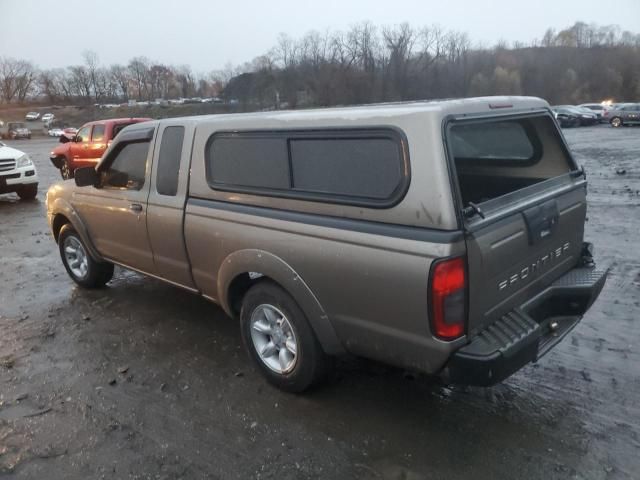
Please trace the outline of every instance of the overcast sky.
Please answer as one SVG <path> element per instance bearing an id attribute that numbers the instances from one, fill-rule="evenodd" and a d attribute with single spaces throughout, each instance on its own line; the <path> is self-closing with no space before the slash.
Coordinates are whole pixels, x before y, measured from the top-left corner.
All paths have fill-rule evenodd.
<path id="1" fill-rule="evenodd" d="M 224 67 L 229 62 L 238 65 L 266 52 L 274 45 L 280 31 L 297 38 L 310 30 L 343 30 L 356 23 L 368 20 L 378 25 L 392 25 L 406 21 L 416 26 L 438 24 L 445 29 L 466 31 L 474 44 L 491 45 L 500 40 L 528 42 L 543 35 L 548 27 L 560 29 L 579 21 L 619 25 L 624 30 L 640 32 L 640 0 L 369 0 L 224 0 L 63 0 L 55 2 L 48 0 L 0 0 L 0 55 L 28 59 L 42 68 L 58 67 L 81 63 L 83 50 L 91 50 L 97 53 L 102 64 L 125 63 L 132 57 L 142 55 L 159 62 L 178 65 L 187 64 L 200 73 Z"/>

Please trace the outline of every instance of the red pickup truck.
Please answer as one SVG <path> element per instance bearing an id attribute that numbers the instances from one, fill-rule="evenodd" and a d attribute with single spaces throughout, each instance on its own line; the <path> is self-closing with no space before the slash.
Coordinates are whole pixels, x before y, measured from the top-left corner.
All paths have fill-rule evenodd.
<path id="1" fill-rule="evenodd" d="M 83 125 L 74 137 L 60 136 L 61 145 L 57 146 L 50 154 L 50 159 L 54 166 L 60 170 L 63 179 L 69 179 L 74 177 L 74 173 L 77 168 L 96 165 L 111 142 L 122 129 L 129 125 L 152 120 L 149 118 L 120 118 L 90 122 Z"/>

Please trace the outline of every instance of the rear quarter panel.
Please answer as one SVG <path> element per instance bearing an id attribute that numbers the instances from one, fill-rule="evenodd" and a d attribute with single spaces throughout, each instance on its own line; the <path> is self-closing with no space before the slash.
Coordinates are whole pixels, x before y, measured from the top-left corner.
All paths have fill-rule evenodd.
<path id="1" fill-rule="evenodd" d="M 246 250 L 262 250 L 279 258 L 307 285 L 322 307 L 344 348 L 350 352 L 402 366 L 412 366 L 428 372 L 435 372 L 447 358 L 452 345 L 434 340 L 429 331 L 427 282 L 430 265 L 434 258 L 459 254 L 464 251 L 464 243 L 433 243 L 326 227 L 227 211 L 216 206 L 190 202 L 187 207 L 185 222 L 185 235 L 194 278 L 204 293 L 222 303 L 227 292 L 218 290 L 218 284 L 228 284 L 230 279 L 218 279 L 218 271 L 232 254 Z M 261 273 L 260 264 L 257 260 L 252 270 Z M 287 283 L 284 279 L 274 278 L 278 283 Z"/>
<path id="2" fill-rule="evenodd" d="M 197 127 L 192 154 L 190 196 L 199 200 L 188 202 L 185 219 L 185 236 L 195 282 L 204 294 L 224 304 L 225 291 L 219 291 L 219 285 L 228 283 L 218 278 L 218 273 L 228 257 L 239 251 L 255 249 L 267 251 L 287 264 L 315 295 L 345 348 L 353 353 L 398 365 L 415 367 L 431 373 L 437 371 L 460 342 L 441 342 L 432 337 L 429 327 L 428 304 L 428 278 L 431 262 L 436 258 L 464 254 L 464 240 L 430 241 L 419 235 L 414 238 L 402 238 L 392 233 L 384 235 L 354 230 L 348 226 L 330 227 L 228 210 L 225 205 L 246 205 L 325 218 L 385 225 L 401 229 L 409 227 L 421 232 L 437 231 L 446 233 L 456 230 L 457 226 L 441 135 L 441 118 L 436 115 L 428 116 L 410 112 L 404 115 L 380 116 L 363 120 L 352 118 L 325 118 L 317 112 L 306 117 L 297 112 L 295 125 L 287 121 L 286 115 L 249 120 L 229 118 L 204 122 Z M 375 209 L 218 191 L 212 189 L 206 182 L 205 157 L 206 141 L 217 131 L 290 128 L 319 128 L 341 126 L 394 126 L 406 135 L 411 163 L 411 182 L 404 198 L 398 205 L 388 209 Z"/>

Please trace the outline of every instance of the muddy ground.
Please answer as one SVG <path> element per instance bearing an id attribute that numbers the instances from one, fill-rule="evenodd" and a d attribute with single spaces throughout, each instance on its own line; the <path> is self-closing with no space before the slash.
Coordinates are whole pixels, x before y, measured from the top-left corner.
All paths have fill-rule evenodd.
<path id="1" fill-rule="evenodd" d="M 83 291 L 76 288 L 64 271 L 45 220 L 44 193 L 59 176 L 47 159 L 54 142 L 51 138 L 10 143 L 32 155 L 42 176 L 38 202 L 20 202 L 12 195 L 0 197 L 0 476 L 12 479 L 225 479 L 230 478 L 495 479 L 640 479 L 640 315 L 640 128 L 615 129 L 599 126 L 565 131 L 577 159 L 585 165 L 590 183 L 587 238 L 595 243 L 599 265 L 611 267 L 611 275 L 599 300 L 577 328 L 559 346 L 537 364 L 527 367 L 502 384 L 490 389 L 446 388 L 426 378 L 357 359 L 342 360 L 331 383 L 305 396 L 286 395 L 266 385 L 242 351 L 238 326 L 213 304 L 162 283 L 120 269 L 106 290 Z"/>

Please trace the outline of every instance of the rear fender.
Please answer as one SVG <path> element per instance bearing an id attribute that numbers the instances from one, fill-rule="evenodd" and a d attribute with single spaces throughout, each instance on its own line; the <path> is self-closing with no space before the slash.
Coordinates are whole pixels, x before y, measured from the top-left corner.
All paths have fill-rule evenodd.
<path id="1" fill-rule="evenodd" d="M 285 289 L 295 300 L 305 313 L 317 337 L 326 353 L 335 355 L 345 352 L 326 313 L 309 287 L 297 273 L 282 259 L 268 252 L 255 249 L 248 249 L 232 253 L 223 261 L 218 274 L 218 294 L 220 304 L 227 314 L 233 316 L 232 308 L 229 302 L 229 288 L 233 280 L 239 275 L 249 273 L 260 274 L 273 280 Z"/>

